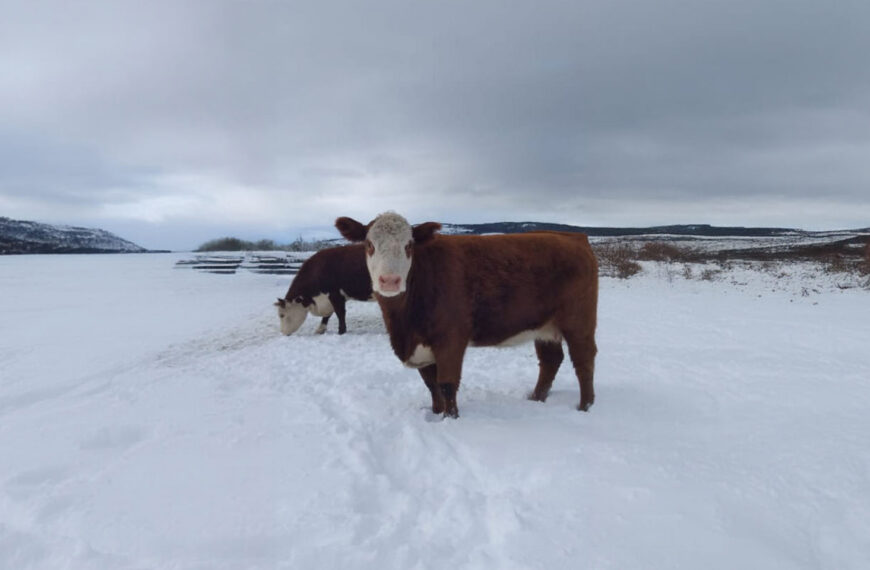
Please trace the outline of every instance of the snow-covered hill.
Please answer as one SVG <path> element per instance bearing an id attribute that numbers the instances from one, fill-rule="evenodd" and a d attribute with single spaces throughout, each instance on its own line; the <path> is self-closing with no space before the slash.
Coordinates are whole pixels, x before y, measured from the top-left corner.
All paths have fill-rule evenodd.
<path id="1" fill-rule="evenodd" d="M 43 253 L 137 253 L 147 251 L 143 248 L 104 230 L 60 225 L 52 225 L 29 221 L 15 220 L 0 216 L 0 254 Z"/>
<path id="2" fill-rule="evenodd" d="M 751 272 L 707 282 L 658 273 L 654 263 L 632 280 L 602 279 L 595 406 L 589 414 L 575 411 L 579 391 L 568 362 L 562 367 L 546 405 L 524 400 L 537 375 L 533 346 L 467 351 L 458 420 L 437 421 L 425 408 L 429 396 L 416 372 L 403 368 L 391 352 L 376 303 L 348 305 L 349 334 L 316 336 L 313 318 L 293 337 L 280 337 L 272 301 L 286 291 L 290 278 L 244 273 L 231 277 L 172 270 L 179 255 L 9 256 L 0 258 L 0 553 L 0 569 L 148 569 L 493 568 L 604 569 L 865 568 L 870 556 L 870 330 L 866 325 L 867 291 L 841 289 L 801 273 L 793 287 L 776 287 L 787 277 Z"/>

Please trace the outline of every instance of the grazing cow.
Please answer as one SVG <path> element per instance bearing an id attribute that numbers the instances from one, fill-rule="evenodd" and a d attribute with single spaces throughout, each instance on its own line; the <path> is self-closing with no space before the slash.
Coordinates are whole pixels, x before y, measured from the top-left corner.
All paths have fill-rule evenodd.
<path id="1" fill-rule="evenodd" d="M 337 315 L 339 322 L 339 334 L 346 333 L 345 302 L 348 298 L 364 301 L 372 300 L 371 280 L 365 262 L 364 245 L 354 244 L 348 246 L 331 248 L 319 251 L 305 261 L 296 275 L 284 299 L 279 298 L 275 304 L 281 324 L 281 332 L 285 335 L 293 334 L 302 324 L 309 313 L 322 317 L 321 323 L 316 330 L 316 334 L 324 334 L 328 321 L 333 312 Z"/>
<path id="2" fill-rule="evenodd" d="M 456 399 L 466 346 L 504 346 L 534 339 L 539 363 L 539 379 L 529 399 L 544 402 L 564 356 L 561 341 L 566 341 L 580 386 L 580 410 L 587 411 L 594 401 L 593 385 L 599 266 L 585 234 L 549 232 L 485 236 L 457 236 L 435 235 L 441 225 L 432 221 L 412 227 L 402 216 L 389 211 L 366 225 L 345 216 L 336 220 L 336 227 L 347 240 L 365 243 L 367 265 L 395 355 L 408 367 L 417 368 L 432 396 L 432 412 L 458 417 Z"/>

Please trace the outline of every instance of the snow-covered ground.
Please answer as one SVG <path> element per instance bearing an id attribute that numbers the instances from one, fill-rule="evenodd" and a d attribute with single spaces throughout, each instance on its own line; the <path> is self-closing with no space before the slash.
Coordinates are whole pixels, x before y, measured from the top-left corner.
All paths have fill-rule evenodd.
<path id="1" fill-rule="evenodd" d="M 170 255 L 0 257 L 0 569 L 548 568 L 652 569 L 661 568 L 868 568 L 870 541 L 870 292 L 813 284 L 802 272 L 786 277 L 744 271 L 702 282 L 653 265 L 629 281 L 602 279 L 595 405 L 590 413 L 577 413 L 578 386 L 566 361 L 546 405 L 523 400 L 537 376 L 533 346 L 468 350 L 457 420 L 437 421 L 424 409 L 429 395 L 416 372 L 404 369 L 392 354 L 375 304 L 349 304 L 349 334 L 315 336 L 313 317 L 293 337 L 281 337 L 271 303 L 288 287 L 290 278 L 250 274 L 214 275 L 172 269 L 180 255 Z"/>

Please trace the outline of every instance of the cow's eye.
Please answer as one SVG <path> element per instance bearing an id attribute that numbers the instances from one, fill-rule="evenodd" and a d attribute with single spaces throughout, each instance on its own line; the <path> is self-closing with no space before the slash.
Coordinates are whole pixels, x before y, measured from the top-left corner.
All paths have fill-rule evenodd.
<path id="1" fill-rule="evenodd" d="M 405 252 L 407 257 L 410 258 L 412 253 L 413 245 L 413 241 L 410 241 L 406 244 L 405 248 Z"/>
<path id="2" fill-rule="evenodd" d="M 372 256 L 374 253 L 375 249 L 373 244 L 370 240 L 366 240 L 365 244 L 366 250 L 367 255 Z"/>

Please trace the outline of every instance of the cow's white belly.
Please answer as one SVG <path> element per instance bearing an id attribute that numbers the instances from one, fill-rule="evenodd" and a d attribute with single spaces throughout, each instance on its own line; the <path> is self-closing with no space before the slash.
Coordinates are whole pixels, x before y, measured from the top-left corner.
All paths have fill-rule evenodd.
<path id="1" fill-rule="evenodd" d="M 497 347 L 509 347 L 537 340 L 541 340 L 549 342 L 561 342 L 563 338 L 560 330 L 552 323 L 548 323 L 539 328 L 527 330 L 510 337 L 497 345 Z M 433 351 L 430 346 L 422 344 L 418 344 L 415 348 L 411 356 L 403 363 L 406 367 L 413 368 L 422 368 L 436 363 Z M 469 346 L 477 346 L 474 342 Z"/>
<path id="2" fill-rule="evenodd" d="M 549 342 L 561 342 L 563 338 L 561 332 L 552 322 L 548 322 L 542 327 L 535 329 L 526 330 L 508 338 L 494 346 L 501 347 L 509 347 L 531 342 L 537 340 L 541 340 Z"/>
<path id="3" fill-rule="evenodd" d="M 322 293 L 313 298 L 314 303 L 309 308 L 309 312 L 313 315 L 323 317 L 333 315 L 334 309 L 326 293 Z"/>

